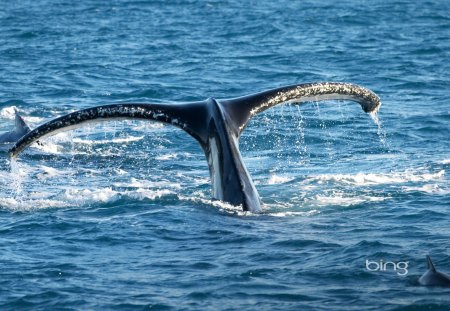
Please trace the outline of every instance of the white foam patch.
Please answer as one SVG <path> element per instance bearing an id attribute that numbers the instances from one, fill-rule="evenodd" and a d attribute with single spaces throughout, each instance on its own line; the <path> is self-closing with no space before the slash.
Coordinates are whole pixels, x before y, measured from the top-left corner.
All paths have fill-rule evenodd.
<path id="1" fill-rule="evenodd" d="M 439 162 L 442 164 L 450 164 L 450 158 L 448 159 L 446 159 L 442 161 Z"/>
<path id="2" fill-rule="evenodd" d="M 108 140 L 85 140 L 78 138 L 73 138 L 72 142 L 76 143 L 88 145 L 105 144 L 119 144 L 137 141 L 143 140 L 144 136 L 137 136 L 139 137 L 130 136 L 128 137 L 120 138 L 116 138 Z"/>
<path id="3" fill-rule="evenodd" d="M 0 109 L 0 118 L 8 119 L 10 120 L 14 120 L 15 118 L 15 112 L 18 111 L 21 116 L 24 117 L 25 122 L 29 125 L 35 125 L 41 123 L 47 119 L 40 117 L 26 116 L 25 118 L 23 115 L 22 110 L 20 110 L 15 106 L 9 106 L 11 107 L 7 107 Z M 35 126 L 31 126 L 32 128 Z"/>
<path id="4" fill-rule="evenodd" d="M 170 195 L 176 195 L 176 193 L 168 189 L 159 189 L 155 190 L 147 189 L 141 189 L 120 191 L 109 188 L 101 188 L 97 189 L 68 189 L 60 195 L 55 198 L 51 198 L 53 194 L 46 192 L 35 192 L 26 194 L 21 192 L 6 198 L 0 198 L 0 206 L 7 209 L 19 211 L 25 211 L 50 208 L 60 208 L 78 206 L 87 206 L 98 203 L 113 203 L 123 198 L 131 198 L 135 200 L 153 200 Z"/>
<path id="5" fill-rule="evenodd" d="M 0 112 L 0 117 L 7 119 L 9 119 L 14 120 L 15 116 L 15 112 L 17 109 L 17 107 L 15 106 L 9 106 L 11 107 L 6 107 L 1 109 Z"/>
<path id="6" fill-rule="evenodd" d="M 116 174 L 120 175 L 124 175 L 128 174 L 128 172 L 120 168 L 113 168 L 113 170 Z"/>
<path id="7" fill-rule="evenodd" d="M 30 199 L 24 200 L 11 197 L 9 198 L 0 198 L 0 206 L 7 209 L 15 211 L 29 211 L 41 209 L 52 208 L 58 208 L 67 207 L 67 202 L 57 200 L 47 199 Z"/>
<path id="8" fill-rule="evenodd" d="M 42 180 L 47 179 L 66 174 L 67 172 L 55 169 L 55 168 L 44 166 L 40 166 L 40 170 L 43 172 L 41 172 L 36 175 L 39 180 Z"/>
<path id="9" fill-rule="evenodd" d="M 63 198 L 66 202 L 73 204 L 80 205 L 84 205 L 101 202 L 102 203 L 109 203 L 114 202 L 122 198 L 122 197 L 126 197 L 141 200 L 148 199 L 153 200 L 165 196 L 172 195 L 176 193 L 168 189 L 155 189 L 157 190 L 139 188 L 135 190 L 126 190 L 124 191 L 114 190 L 111 188 L 100 188 L 95 190 L 85 189 L 72 189 L 68 190 L 64 193 Z"/>
<path id="10" fill-rule="evenodd" d="M 36 142 L 31 145 L 31 147 L 35 148 L 43 152 L 51 154 L 60 154 L 59 147 L 60 144 L 65 142 L 69 142 L 72 140 L 72 136 L 67 132 L 62 132 L 53 136 L 43 139 L 44 140 L 39 140 L 39 143 Z"/>
<path id="11" fill-rule="evenodd" d="M 310 202 L 310 203 L 321 206 L 337 205 L 346 207 L 363 203 L 372 202 L 379 202 L 388 199 L 384 197 L 378 197 L 363 195 L 355 196 L 351 196 L 346 194 L 340 193 L 335 193 L 331 196 L 323 195 L 317 195 L 311 198 L 306 200 Z"/>
<path id="12" fill-rule="evenodd" d="M 77 205 L 81 204 L 84 205 L 88 203 L 100 202 L 104 203 L 117 201 L 120 197 L 120 193 L 109 188 L 102 188 L 93 190 L 85 189 L 80 190 L 78 189 L 72 189 L 66 190 L 62 197 L 64 201 L 72 204 L 76 203 Z"/>
<path id="13" fill-rule="evenodd" d="M 441 180 L 445 174 L 445 170 L 440 170 L 439 172 L 433 173 L 422 173 L 406 171 L 407 172 L 381 174 L 369 173 L 345 174 L 325 174 L 319 175 L 306 179 L 305 182 L 317 181 L 318 183 L 329 182 L 328 181 L 361 186 L 373 185 L 390 184 L 412 182 L 420 182 Z"/>
<path id="14" fill-rule="evenodd" d="M 285 176 L 281 176 L 274 174 L 272 175 L 271 175 L 267 182 L 267 184 L 271 185 L 278 184 L 286 183 L 293 180 L 295 178 Z"/>
<path id="15" fill-rule="evenodd" d="M 35 125 L 42 123 L 47 120 L 48 120 L 47 118 L 37 117 L 30 116 L 26 116 L 24 119 L 27 124 L 37 124 Z"/>
<path id="16" fill-rule="evenodd" d="M 167 180 L 152 181 L 148 180 L 140 180 L 133 177 L 127 182 L 117 182 L 113 184 L 116 187 L 126 187 L 145 188 L 143 189 L 152 188 L 159 188 L 163 187 L 175 189 L 182 189 L 182 188 L 181 184 L 172 182 Z"/>
<path id="17" fill-rule="evenodd" d="M 166 161 L 170 160 L 175 159 L 177 158 L 177 154 L 175 153 L 167 153 L 169 154 L 160 155 L 162 156 L 158 156 L 154 159 L 162 161 Z"/>
<path id="18" fill-rule="evenodd" d="M 184 158 L 188 158 L 192 157 L 192 154 L 187 152 L 177 153 L 171 152 L 173 153 L 169 153 L 158 156 L 155 158 L 156 160 L 165 161 L 177 159 Z"/>
<path id="19" fill-rule="evenodd" d="M 180 195 L 178 196 L 180 200 L 192 202 L 200 204 L 208 205 L 213 206 L 224 212 L 241 215 L 243 216 L 248 215 L 254 215 L 250 212 L 243 211 L 242 206 L 237 206 L 218 200 L 209 199 L 205 198 L 203 194 L 199 192 L 195 192 L 190 196 L 186 196 Z"/>
<path id="20" fill-rule="evenodd" d="M 154 200 L 169 195 L 176 195 L 176 192 L 181 188 L 181 184 L 174 184 L 168 181 L 159 181 L 155 182 L 144 180 L 139 180 L 132 178 L 130 182 L 125 182 L 121 185 L 123 188 L 116 189 L 111 187 L 89 188 L 83 185 L 81 188 L 61 182 L 61 178 L 75 174 L 71 170 L 57 169 L 46 166 L 35 167 L 13 161 L 11 164 L 11 172 L 7 171 L 0 171 L 0 186 L 3 190 L 0 194 L 0 207 L 11 210 L 24 211 L 51 208 L 58 208 L 78 206 L 88 206 L 97 203 L 109 203 L 114 202 L 122 198 L 130 198 L 134 200 Z M 99 174 L 103 171 L 88 169 L 84 169 L 86 172 Z M 50 189 L 45 185 L 49 180 L 51 184 Z M 119 170 L 123 174 L 127 174 L 124 170 Z M 55 178 L 56 182 L 50 179 Z"/>
<path id="21" fill-rule="evenodd" d="M 60 153 L 58 150 L 58 145 L 54 143 L 47 141 L 45 143 L 41 143 L 41 144 L 36 143 L 32 144 L 32 147 L 42 151 L 46 153 L 54 154 L 58 154 Z"/>
<path id="22" fill-rule="evenodd" d="M 306 217 L 315 215 L 320 213 L 320 211 L 315 209 L 314 210 L 306 211 L 295 211 L 277 212 L 269 213 L 268 215 L 276 217 L 285 217 L 300 216 L 304 216 Z"/>
<path id="23" fill-rule="evenodd" d="M 172 195 L 176 195 L 176 193 L 170 190 L 166 189 L 155 190 L 145 189 L 137 189 L 135 192 L 127 191 L 124 194 L 134 199 L 141 200 L 147 199 L 152 200 L 154 200 L 165 196 Z"/>
<path id="24" fill-rule="evenodd" d="M 405 191 L 410 192 L 416 192 L 416 191 L 434 195 L 446 195 L 450 194 L 450 189 L 443 189 L 436 184 L 427 184 L 420 187 L 405 187 L 401 188 Z"/>
<path id="25" fill-rule="evenodd" d="M 241 205 L 237 206 L 218 200 L 216 200 L 205 198 L 204 194 L 200 192 L 196 192 L 191 196 L 178 196 L 180 200 L 188 201 L 202 204 L 215 207 L 219 209 L 222 212 L 240 216 L 263 216 L 284 217 L 288 217 L 299 216 L 306 217 L 315 215 L 320 213 L 320 211 L 316 209 L 305 211 L 279 211 L 279 206 L 274 206 L 270 205 L 262 204 L 263 213 L 253 213 L 249 211 L 243 211 Z M 278 209 L 278 211 L 271 212 L 272 209 Z"/>
<path id="26" fill-rule="evenodd" d="M 278 209 L 279 211 L 280 206 L 275 206 L 263 204 L 262 207 L 263 213 L 253 213 L 249 211 L 243 211 L 242 207 L 241 205 L 237 206 L 218 200 L 215 200 L 210 198 L 206 198 L 204 192 L 196 191 L 190 196 L 177 195 L 180 200 L 216 207 L 222 212 L 240 216 L 269 216 L 278 217 L 301 216 L 312 216 L 321 212 L 317 210 L 299 211 L 282 211 L 270 212 L 271 209 Z M 284 205 L 283 208 L 287 208 Z"/>

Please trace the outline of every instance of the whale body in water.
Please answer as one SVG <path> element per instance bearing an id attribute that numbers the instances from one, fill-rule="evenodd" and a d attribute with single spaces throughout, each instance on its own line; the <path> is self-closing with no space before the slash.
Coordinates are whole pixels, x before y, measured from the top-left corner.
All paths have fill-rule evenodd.
<path id="1" fill-rule="evenodd" d="M 439 286 L 450 287 L 450 276 L 442 272 L 437 271 L 430 257 L 431 256 L 426 256 L 428 269 L 419 279 L 418 281 L 420 285 L 429 286 Z"/>
<path id="2" fill-rule="evenodd" d="M 276 105 L 284 103 L 294 103 L 298 104 L 311 101 L 334 100 L 349 100 L 359 103 L 365 112 L 374 112 L 378 110 L 381 103 L 379 97 L 371 91 L 355 84 L 330 82 L 319 82 L 293 85 L 277 88 L 254 94 L 236 98 L 219 100 L 212 98 L 203 101 L 187 103 L 168 104 L 154 103 L 123 103 L 93 107 L 77 111 L 55 119 L 39 126 L 20 138 L 10 150 L 10 156 L 15 157 L 29 145 L 41 138 L 83 126 L 88 123 L 118 119 L 135 119 L 156 121 L 173 125 L 182 129 L 199 142 L 205 154 L 208 163 L 211 179 L 213 197 L 236 206 L 242 206 L 243 211 L 250 211 L 256 213 L 262 211 L 259 195 L 242 159 L 239 147 L 239 138 L 251 118 L 255 115 Z"/>
<path id="3" fill-rule="evenodd" d="M 4 144 L 13 143 L 17 142 L 20 138 L 29 132 L 30 132 L 30 128 L 16 110 L 15 112 L 15 126 L 13 130 L 0 134 L 0 144 Z"/>

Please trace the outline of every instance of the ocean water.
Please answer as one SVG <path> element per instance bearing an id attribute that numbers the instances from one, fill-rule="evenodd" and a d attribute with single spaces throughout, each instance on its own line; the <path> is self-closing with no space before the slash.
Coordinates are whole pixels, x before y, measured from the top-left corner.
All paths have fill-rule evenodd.
<path id="1" fill-rule="evenodd" d="M 134 121 L 108 122 L 53 136 L 28 149 L 15 163 L 8 159 L 6 145 L 0 152 L 0 310 L 441 310 L 450 310 L 450 289 L 417 286 L 417 279 L 426 269 L 425 255 L 430 255 L 439 269 L 450 274 L 450 99 L 450 1 L 236 1 L 118 1 L 6 1 L 0 10 L 0 132 L 11 130 L 16 108 L 32 127 L 75 110 L 101 104 L 124 102 L 182 102 L 235 97 L 295 83 L 322 81 L 352 82 L 370 88 L 380 96 L 383 104 L 377 116 L 366 115 L 356 103 L 336 101 L 278 106 L 254 117 L 240 140 L 242 155 L 264 203 L 264 214 L 243 213 L 240 209 L 211 199 L 210 180 L 205 158 L 198 144 L 181 130 L 156 123 Z M 374 269 L 380 261 L 394 263 L 383 269 Z"/>

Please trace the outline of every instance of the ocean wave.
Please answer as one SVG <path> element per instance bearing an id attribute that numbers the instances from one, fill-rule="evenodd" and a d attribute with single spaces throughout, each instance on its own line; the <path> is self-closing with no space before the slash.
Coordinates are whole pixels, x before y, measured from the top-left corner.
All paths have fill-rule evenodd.
<path id="1" fill-rule="evenodd" d="M 0 207 L 8 210 L 17 211 L 32 211 L 41 209 L 54 208 L 62 208 L 68 206 L 67 202 L 59 200 L 47 199 L 20 199 L 12 197 L 6 198 L 0 198 Z"/>
<path id="2" fill-rule="evenodd" d="M 17 211 L 31 211 L 39 209 L 56 208 L 77 207 L 90 206 L 100 204 L 114 203 L 120 200 L 148 200 L 153 201 L 171 195 L 176 195 L 176 192 L 169 189 L 151 189 L 139 188 L 132 190 L 115 190 L 109 187 L 104 188 L 90 189 L 76 189 L 74 188 L 68 189 L 58 195 L 48 192 L 28 192 L 22 191 L 14 193 L 8 197 L 0 197 L 0 207 L 5 209 Z"/>

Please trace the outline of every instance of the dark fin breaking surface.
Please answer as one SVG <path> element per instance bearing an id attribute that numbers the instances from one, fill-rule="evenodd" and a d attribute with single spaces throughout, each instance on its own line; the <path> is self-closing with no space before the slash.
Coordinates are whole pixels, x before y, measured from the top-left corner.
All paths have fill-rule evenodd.
<path id="1" fill-rule="evenodd" d="M 433 271 L 435 272 L 436 270 L 434 265 L 432 261 L 430 256 L 427 255 L 426 257 L 427 261 L 427 265 L 428 269 Z"/>

